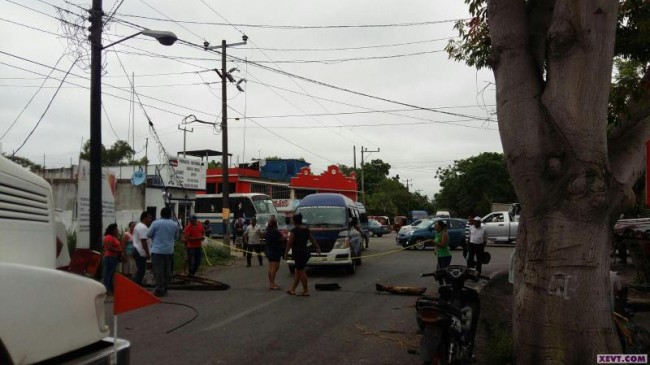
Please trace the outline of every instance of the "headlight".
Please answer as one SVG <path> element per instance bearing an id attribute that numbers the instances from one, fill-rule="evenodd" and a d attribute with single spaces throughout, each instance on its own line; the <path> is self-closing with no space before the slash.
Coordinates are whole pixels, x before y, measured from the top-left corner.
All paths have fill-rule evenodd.
<path id="1" fill-rule="evenodd" d="M 348 248 L 350 247 L 350 243 L 349 238 L 339 238 L 336 242 L 334 246 L 335 249 L 343 249 Z"/>
<path id="2" fill-rule="evenodd" d="M 411 236 L 412 235 L 414 231 L 410 231 L 406 233 L 407 236 Z"/>

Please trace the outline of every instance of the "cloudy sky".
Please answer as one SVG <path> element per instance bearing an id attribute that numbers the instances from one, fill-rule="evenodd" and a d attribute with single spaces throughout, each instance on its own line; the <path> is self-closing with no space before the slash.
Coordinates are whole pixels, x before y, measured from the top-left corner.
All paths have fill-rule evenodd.
<path id="1" fill-rule="evenodd" d="M 139 159 L 147 153 L 150 160 L 160 162 L 163 149 L 172 155 L 183 150 L 182 122 L 189 114 L 205 122 L 220 122 L 221 88 L 219 77 L 212 69 L 221 67 L 221 55 L 201 49 L 205 41 L 215 45 L 240 42 L 244 33 L 250 38 L 247 45 L 228 48 L 228 68 L 237 67 L 233 77 L 246 80 L 243 94 L 232 84 L 228 85 L 229 148 L 234 163 L 270 156 L 306 159 L 317 174 L 331 164 L 353 165 L 355 145 L 359 165 L 361 148 L 381 151 L 366 155 L 366 161 L 377 158 L 391 164 L 391 176 L 398 174 L 403 182 L 431 197 L 440 187 L 434 175 L 437 168 L 486 151 L 502 151 L 496 124 L 493 76 L 489 70 L 478 71 L 449 59 L 443 50 L 449 38 L 456 36 L 452 21 L 469 16 L 463 0 L 423 1 L 384 1 L 258 0 L 236 1 L 208 0 L 104 0 L 104 11 L 111 17 L 104 30 L 104 46 L 145 28 L 173 31 L 181 41 L 168 48 L 147 37 L 135 37 L 104 51 L 102 142 L 108 147 L 118 139 L 131 141 Z M 89 138 L 89 49 L 86 41 L 90 0 L 0 0 L 0 133 L 0 150 L 22 156 L 51 168 L 76 163 L 82 143 Z M 221 137 L 210 125 L 192 123 L 193 133 L 187 133 L 187 149 L 222 150 Z M 157 144 L 146 118 L 150 118 L 162 144 Z M 132 75 L 137 96 L 130 91 Z"/>

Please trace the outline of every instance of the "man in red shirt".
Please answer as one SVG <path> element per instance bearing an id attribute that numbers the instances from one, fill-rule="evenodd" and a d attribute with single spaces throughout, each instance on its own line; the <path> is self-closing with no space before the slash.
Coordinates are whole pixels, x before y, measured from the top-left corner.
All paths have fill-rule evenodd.
<path id="1" fill-rule="evenodd" d="M 182 241 L 184 242 L 186 246 L 189 269 L 189 275 L 190 277 L 195 275 L 201 263 L 202 251 L 201 247 L 205 232 L 202 224 L 198 224 L 196 215 L 192 215 L 190 218 L 190 222 L 183 231 Z"/>

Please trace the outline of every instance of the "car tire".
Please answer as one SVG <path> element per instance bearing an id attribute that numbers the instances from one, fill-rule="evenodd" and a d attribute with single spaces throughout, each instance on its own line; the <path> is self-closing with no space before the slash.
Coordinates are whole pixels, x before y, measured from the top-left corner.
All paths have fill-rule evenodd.
<path id="1" fill-rule="evenodd" d="M 379 233 L 378 235 L 377 233 L 377 237 L 381 238 L 383 234 Z"/>
<path id="2" fill-rule="evenodd" d="M 424 239 L 420 238 L 419 238 L 415 240 L 413 244 L 414 249 L 419 250 L 424 250 L 426 246 L 424 242 Z"/>
<path id="3" fill-rule="evenodd" d="M 290 274 L 292 274 L 293 275 L 295 271 L 295 266 L 293 265 L 288 265 L 288 267 Z"/>

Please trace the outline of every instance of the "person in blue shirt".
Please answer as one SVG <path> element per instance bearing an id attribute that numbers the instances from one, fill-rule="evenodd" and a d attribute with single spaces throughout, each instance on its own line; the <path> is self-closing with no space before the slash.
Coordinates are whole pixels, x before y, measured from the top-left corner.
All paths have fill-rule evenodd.
<path id="1" fill-rule="evenodd" d="M 155 283 L 155 290 L 154 294 L 157 296 L 165 296 L 167 293 L 167 288 L 172 279 L 173 271 L 173 261 L 174 245 L 175 241 L 178 236 L 179 228 L 176 222 L 172 221 L 172 213 L 170 208 L 166 207 L 161 209 L 161 219 L 154 221 L 149 228 L 147 235 L 152 241 L 151 252 L 151 262 Z"/>

